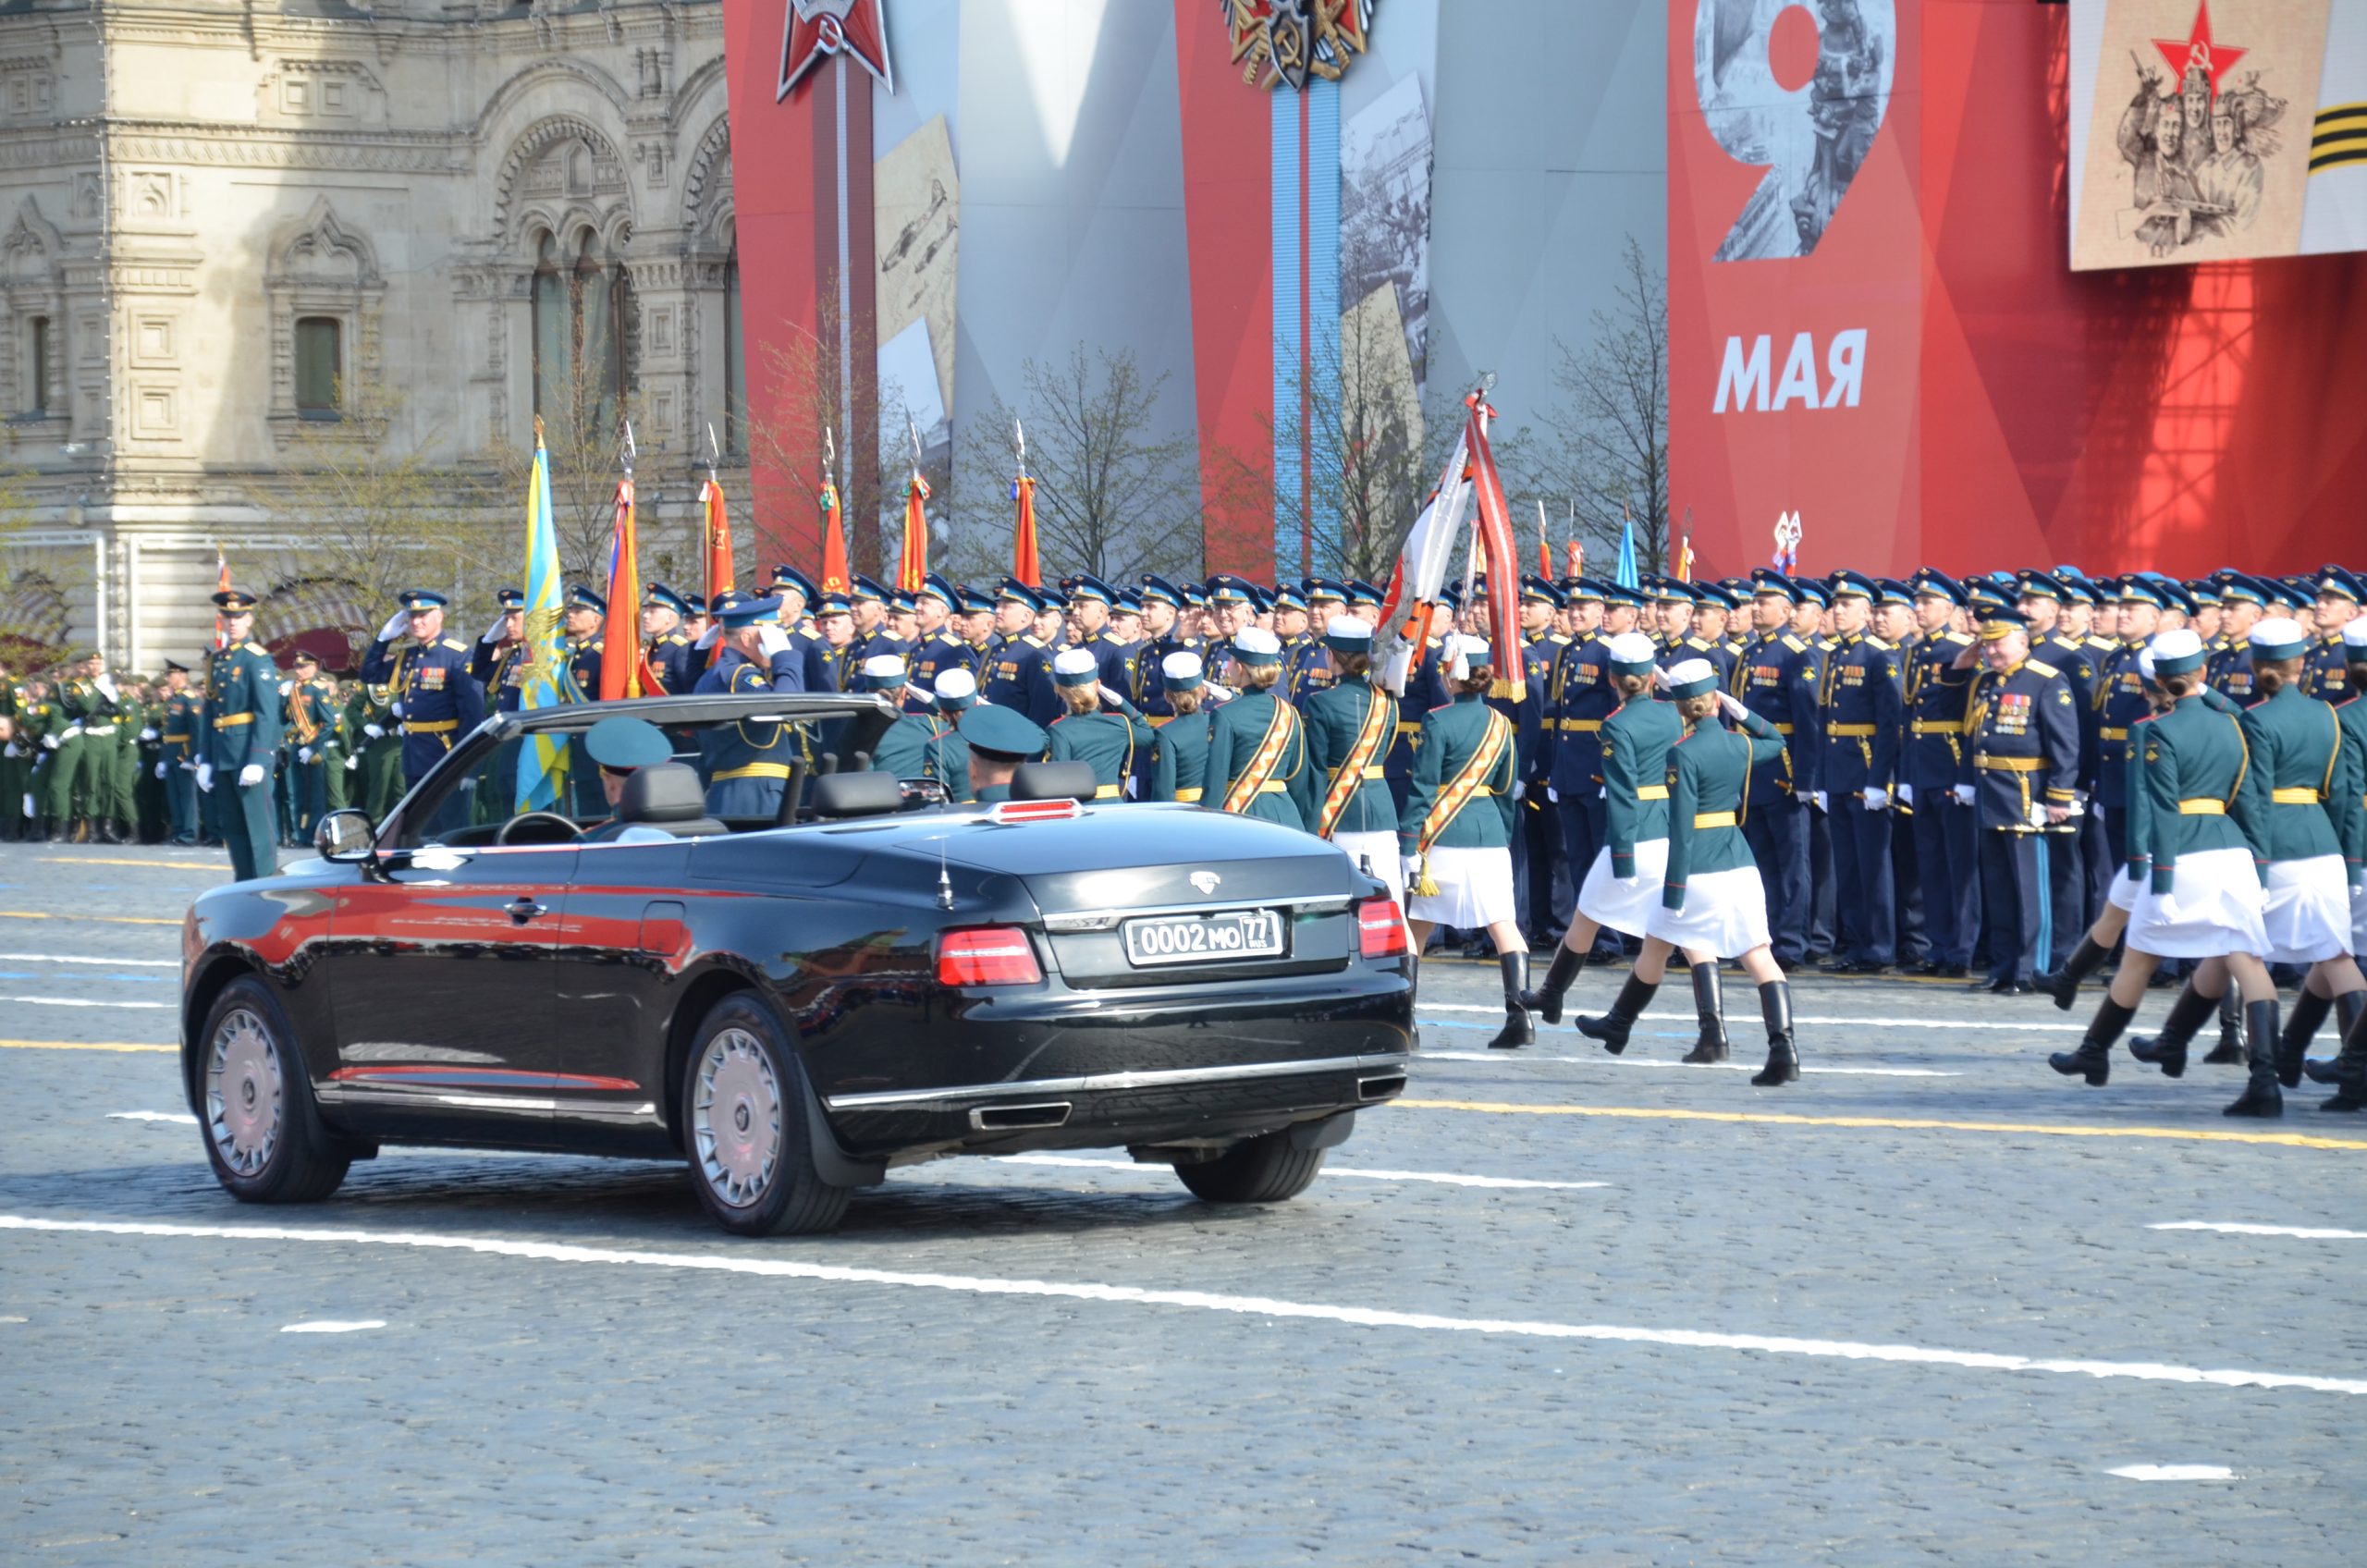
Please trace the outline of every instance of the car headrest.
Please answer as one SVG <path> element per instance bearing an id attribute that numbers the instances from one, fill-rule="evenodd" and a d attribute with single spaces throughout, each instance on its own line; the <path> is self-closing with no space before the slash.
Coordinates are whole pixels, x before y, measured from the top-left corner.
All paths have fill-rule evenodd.
<path id="1" fill-rule="evenodd" d="M 1081 760 L 1033 762 L 1016 767 L 1012 780 L 1011 800 L 1019 801 L 1070 799 L 1091 802 L 1097 794 L 1098 779 L 1091 765 Z"/>
<path id="2" fill-rule="evenodd" d="M 665 763 L 637 768 L 627 778 L 616 815 L 623 822 L 668 822 L 696 820 L 705 816 L 705 791 L 694 768 L 679 763 Z"/>
<path id="3" fill-rule="evenodd" d="M 898 811 L 902 805 L 902 790 L 894 774 L 864 771 L 833 773 L 813 779 L 807 797 L 816 816 L 823 818 L 858 817 Z"/>

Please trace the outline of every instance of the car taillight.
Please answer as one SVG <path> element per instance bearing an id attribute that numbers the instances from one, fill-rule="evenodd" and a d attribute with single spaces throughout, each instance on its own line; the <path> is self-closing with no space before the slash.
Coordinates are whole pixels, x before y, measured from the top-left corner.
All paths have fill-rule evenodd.
<path id="1" fill-rule="evenodd" d="M 1357 906 L 1360 954 L 1365 959 L 1387 958 L 1405 955 L 1409 949 L 1407 931 L 1400 907 L 1393 900 L 1383 898 L 1367 901 Z"/>
<path id="2" fill-rule="evenodd" d="M 1018 985 L 1037 983 L 1042 976 L 1026 933 L 1017 928 L 982 928 L 944 933 L 938 940 L 938 982 L 948 986 Z"/>

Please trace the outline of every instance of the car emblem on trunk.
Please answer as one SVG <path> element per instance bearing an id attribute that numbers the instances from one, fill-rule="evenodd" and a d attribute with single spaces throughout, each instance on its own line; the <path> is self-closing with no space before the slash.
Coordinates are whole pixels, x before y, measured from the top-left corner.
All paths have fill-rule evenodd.
<path id="1" fill-rule="evenodd" d="M 1218 874 L 1201 869 L 1191 874 L 1189 880 L 1203 895 L 1211 894 L 1222 880 Z"/>

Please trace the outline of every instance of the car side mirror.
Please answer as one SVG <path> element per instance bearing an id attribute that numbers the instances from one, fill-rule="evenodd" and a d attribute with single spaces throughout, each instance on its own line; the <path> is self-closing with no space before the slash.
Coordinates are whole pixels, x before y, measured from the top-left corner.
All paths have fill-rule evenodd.
<path id="1" fill-rule="evenodd" d="M 376 829 L 363 811 L 341 809 L 325 814 L 317 825 L 314 839 L 315 848 L 323 858 L 333 863 L 352 864 L 368 860 L 374 851 Z"/>

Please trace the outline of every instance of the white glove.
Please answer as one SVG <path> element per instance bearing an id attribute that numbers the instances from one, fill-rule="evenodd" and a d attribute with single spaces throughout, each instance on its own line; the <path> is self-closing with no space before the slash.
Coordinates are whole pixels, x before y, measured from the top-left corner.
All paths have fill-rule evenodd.
<path id="1" fill-rule="evenodd" d="M 140 732 L 139 739 L 143 741 L 153 741 L 158 738 L 158 731 L 153 728 L 145 728 Z"/>
<path id="2" fill-rule="evenodd" d="M 1809 799 L 1813 808 L 1821 813 L 1829 811 L 1828 795 L 1822 790 L 1811 791 Z"/>
<path id="3" fill-rule="evenodd" d="M 357 770 L 361 759 L 358 755 L 347 758 L 344 766 L 349 771 Z"/>
<path id="4" fill-rule="evenodd" d="M 1214 681 L 1205 681 L 1204 689 L 1217 704 L 1232 701 L 1235 694 L 1230 688 Z"/>
<path id="5" fill-rule="evenodd" d="M 1558 791 L 1555 788 L 1549 785 L 1546 791 L 1548 802 L 1558 803 L 1559 798 Z"/>
<path id="6" fill-rule="evenodd" d="M 180 770 L 195 772 L 200 765 L 189 760 L 182 760 L 176 765 Z"/>
<path id="7" fill-rule="evenodd" d="M 1725 716 L 1739 722 L 1748 710 L 1745 704 L 1731 692 L 1722 691 L 1717 693 L 1721 709 Z"/>
<path id="8" fill-rule="evenodd" d="M 264 770 L 260 764 L 251 763 L 242 767 L 237 780 L 240 788 L 253 788 L 263 783 L 264 778 Z"/>
<path id="9" fill-rule="evenodd" d="M 1124 700 L 1119 692 L 1105 684 L 1098 686 L 1098 693 L 1100 701 L 1113 709 L 1117 708 Z"/>
<path id="10" fill-rule="evenodd" d="M 53 752 L 58 749 L 59 741 L 57 737 L 54 735 L 46 735 L 42 738 L 41 743 L 43 749 Z"/>
<path id="11" fill-rule="evenodd" d="M 399 609 L 381 628 L 376 640 L 381 643 L 390 642 L 406 631 L 410 619 L 410 611 Z"/>
<path id="12" fill-rule="evenodd" d="M 508 612 L 504 611 L 497 616 L 479 641 L 484 643 L 495 643 L 499 641 L 508 619 Z"/>
<path id="13" fill-rule="evenodd" d="M 163 780 L 166 778 L 168 766 L 166 762 L 160 761 L 155 766 L 153 775 L 158 780 Z"/>
<path id="14" fill-rule="evenodd" d="M 196 765 L 196 781 L 200 790 L 205 792 L 211 792 L 214 787 L 213 778 L 214 770 L 209 763 L 202 762 Z"/>
<path id="15" fill-rule="evenodd" d="M 390 704 L 390 713 L 393 717 L 399 718 L 403 716 L 404 704 L 399 700 Z"/>
<path id="16" fill-rule="evenodd" d="M 31 794 L 29 790 L 22 798 L 22 815 L 31 819 L 36 815 L 35 803 Z"/>
<path id="17" fill-rule="evenodd" d="M 776 655 L 788 651 L 791 645 L 787 631 L 776 622 L 760 622 L 757 628 L 758 649 L 768 662 Z"/>
<path id="18" fill-rule="evenodd" d="M 0 748 L 0 755 L 4 755 L 9 758 L 15 758 L 23 754 L 21 750 L 18 743 L 12 740 L 4 748 Z"/>
<path id="19" fill-rule="evenodd" d="M 723 628 L 719 621 L 709 626 L 695 643 L 695 648 L 702 651 L 711 649 L 721 638 Z"/>
<path id="20" fill-rule="evenodd" d="M 1860 794 L 1866 810 L 1873 811 L 1888 810 L 1889 795 L 1887 790 L 1878 787 L 1866 787 Z"/>
<path id="21" fill-rule="evenodd" d="M 1955 786 L 1952 790 L 1956 799 L 1963 805 L 1971 806 L 1975 804 L 1977 800 L 1977 790 L 1974 785 L 1967 783 Z"/>
<path id="22" fill-rule="evenodd" d="M 1422 858 L 1417 855 L 1401 856 L 1401 867 L 1406 890 L 1410 893 L 1417 888 L 1422 875 Z"/>
<path id="23" fill-rule="evenodd" d="M 1897 786 L 1895 793 L 1900 802 L 1910 808 L 1914 806 L 1914 786 L 1903 783 Z"/>
<path id="24" fill-rule="evenodd" d="M 374 740 L 384 736 L 386 732 L 384 728 L 374 723 L 365 723 L 363 729 L 365 735 L 369 738 Z"/>
<path id="25" fill-rule="evenodd" d="M 298 759 L 300 763 L 308 764 L 313 760 L 313 751 L 310 746 L 299 747 Z"/>
<path id="26" fill-rule="evenodd" d="M 1515 779 L 1512 787 L 1510 797 L 1514 802 L 1518 802 L 1524 798 L 1526 786 L 1524 781 Z"/>

